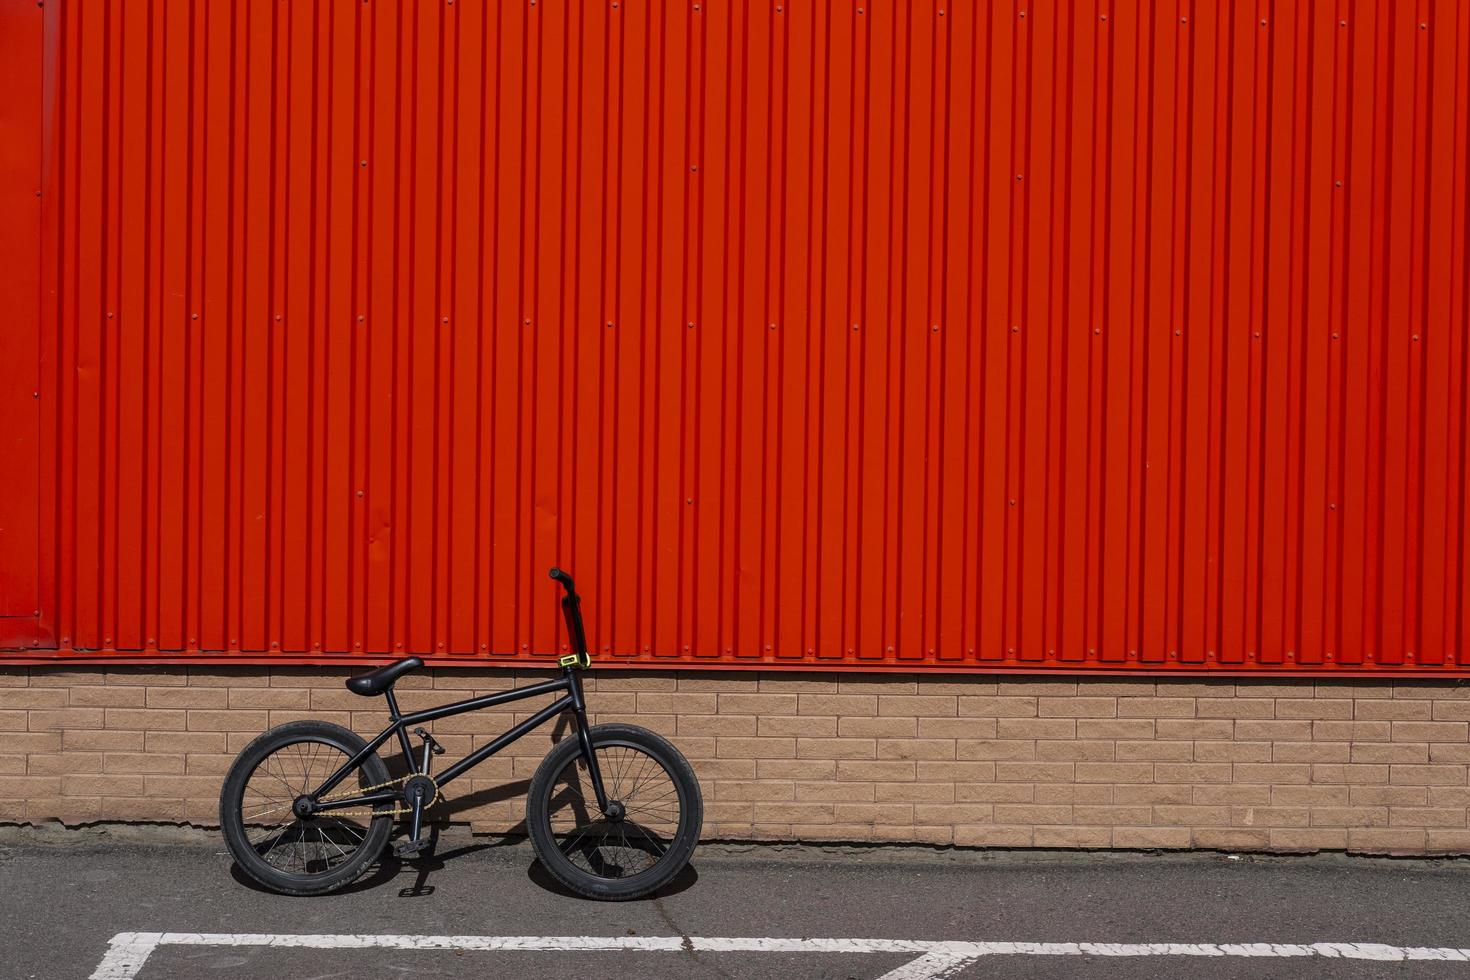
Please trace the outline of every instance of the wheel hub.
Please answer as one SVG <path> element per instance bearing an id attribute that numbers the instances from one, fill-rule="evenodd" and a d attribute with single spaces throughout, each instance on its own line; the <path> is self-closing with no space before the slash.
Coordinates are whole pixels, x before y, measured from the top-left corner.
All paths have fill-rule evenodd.
<path id="1" fill-rule="evenodd" d="M 303 794 L 295 799 L 292 804 L 292 810 L 295 817 L 299 819 L 306 819 L 313 815 L 316 809 L 315 801 L 308 795 Z"/>
<path id="2" fill-rule="evenodd" d="M 619 801 L 614 800 L 609 802 L 604 816 L 611 822 L 620 822 L 626 818 L 626 809 L 623 803 Z"/>

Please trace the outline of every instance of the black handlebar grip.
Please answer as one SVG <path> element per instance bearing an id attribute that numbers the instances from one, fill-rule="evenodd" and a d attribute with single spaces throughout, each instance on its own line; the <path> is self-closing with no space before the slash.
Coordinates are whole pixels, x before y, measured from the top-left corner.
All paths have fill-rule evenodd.
<path id="1" fill-rule="evenodd" d="M 572 577 L 567 573 L 556 567 L 552 567 L 548 573 L 549 577 L 563 586 L 567 594 L 572 594 L 574 587 Z"/>

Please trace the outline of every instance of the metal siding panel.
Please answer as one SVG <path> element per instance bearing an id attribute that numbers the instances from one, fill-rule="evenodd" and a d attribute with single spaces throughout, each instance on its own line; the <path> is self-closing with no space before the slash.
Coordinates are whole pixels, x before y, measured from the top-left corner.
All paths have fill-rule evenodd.
<path id="1" fill-rule="evenodd" d="M 8 559 L 0 565 L 0 634 L 7 645 L 31 646 L 48 637 L 43 623 L 55 613 L 49 607 L 42 617 L 41 528 L 42 397 L 41 262 L 43 203 L 43 126 L 51 115 L 43 102 L 44 19 L 42 11 L 19 2 L 0 6 L 0 37 L 4 37 L 0 73 L 0 204 L 12 233 L 0 239 L 0 293 L 6 297 L 5 357 L 0 372 L 0 456 L 5 462 L 7 492 L 0 496 L 0 550 Z M 55 392 L 47 388 L 44 407 L 54 412 Z"/>
<path id="2" fill-rule="evenodd" d="M 14 116 L 43 146 L 45 202 L 6 179 L 41 227 L 37 268 L 8 264 L 54 329 L 6 319 L 11 372 L 41 369 L 10 416 L 41 408 L 37 480 L 44 505 L 12 487 L 3 501 L 41 551 L 6 548 L 5 596 L 23 579 L 44 611 L 34 628 L 68 655 L 304 659 L 414 654 L 512 664 L 565 644 L 542 572 L 555 562 L 579 575 L 597 653 L 627 663 L 981 669 L 1463 672 L 1466 655 L 1470 244 L 1470 17 L 1456 5 L 1099 3 L 612 4 L 281 5 L 245 0 L 237 4 L 5 7 L 36 22 L 8 69 L 32 81 L 41 113 Z"/>

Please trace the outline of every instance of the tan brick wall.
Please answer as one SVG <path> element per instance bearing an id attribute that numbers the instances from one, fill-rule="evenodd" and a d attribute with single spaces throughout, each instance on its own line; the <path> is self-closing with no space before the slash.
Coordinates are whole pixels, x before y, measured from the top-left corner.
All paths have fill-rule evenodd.
<path id="1" fill-rule="evenodd" d="M 596 721 L 632 721 L 673 737 L 703 780 L 709 838 L 905 841 L 969 846 L 1266 849 L 1470 854 L 1470 683 L 1402 681 L 1060 679 L 856 674 L 593 672 L 587 684 Z M 122 668 L 107 670 L 0 668 L 0 822 L 162 821 L 213 824 L 219 783 L 234 754 L 265 727 L 300 718 L 323 718 L 373 735 L 386 720 L 380 700 L 352 696 L 340 683 L 349 671 L 302 668 Z M 514 827 L 523 814 L 525 784 L 554 739 L 550 726 L 524 739 L 453 786 L 439 816 L 493 832 Z M 547 678 L 547 672 L 436 670 L 409 676 L 398 684 L 407 710 Z M 432 727 L 453 758 L 483 743 L 545 702 L 522 702 L 440 721 Z"/>

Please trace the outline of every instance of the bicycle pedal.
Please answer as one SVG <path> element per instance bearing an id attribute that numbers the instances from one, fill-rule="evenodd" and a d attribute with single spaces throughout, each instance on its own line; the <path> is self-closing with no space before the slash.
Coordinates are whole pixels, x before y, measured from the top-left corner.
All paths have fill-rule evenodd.
<path id="1" fill-rule="evenodd" d="M 416 840 L 407 840 L 401 841 L 394 845 L 393 852 L 396 858 L 408 858 L 418 856 L 421 852 L 431 849 L 432 841 L 428 838 L 420 838 Z"/>

